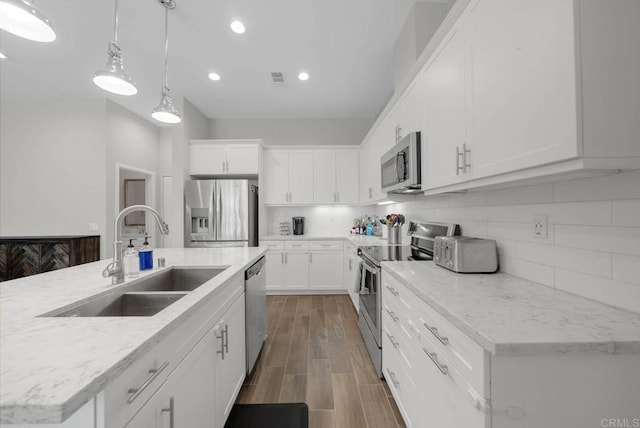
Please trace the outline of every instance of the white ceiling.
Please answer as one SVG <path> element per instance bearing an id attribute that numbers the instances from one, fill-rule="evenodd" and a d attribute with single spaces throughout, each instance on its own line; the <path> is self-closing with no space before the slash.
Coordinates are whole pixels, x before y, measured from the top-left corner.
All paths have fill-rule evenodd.
<path id="1" fill-rule="evenodd" d="M 393 45 L 411 5 L 410 0 L 177 0 L 177 6 L 169 15 L 169 86 L 175 96 L 184 96 L 209 118 L 277 118 L 374 117 L 393 91 Z M 27 41 L 0 31 L 0 51 L 9 57 L 1 62 L 0 78 L 2 97 L 92 97 L 106 94 L 91 83 L 92 74 L 106 63 L 107 42 L 112 39 L 113 0 L 39 0 L 36 5 L 53 21 L 58 37 L 55 42 L 48 44 Z M 139 93 L 132 97 L 108 96 L 121 105 L 145 117 L 158 104 L 163 77 L 164 10 L 156 0 L 120 0 L 119 44 L 124 52 L 125 68 L 137 82 Z M 235 19 L 243 21 L 248 31 L 242 35 L 232 33 L 228 25 Z M 273 86 L 270 76 L 271 71 L 283 72 L 287 81 L 283 87 Z M 212 82 L 206 76 L 212 70 L 223 76 L 220 82 Z M 306 70 L 312 78 L 305 82 L 298 81 L 297 73 Z"/>

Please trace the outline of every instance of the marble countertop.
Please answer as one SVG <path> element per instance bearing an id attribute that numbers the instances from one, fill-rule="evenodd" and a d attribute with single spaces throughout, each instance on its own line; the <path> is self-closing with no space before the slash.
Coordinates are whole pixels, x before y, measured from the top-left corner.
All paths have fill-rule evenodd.
<path id="1" fill-rule="evenodd" d="M 382 262 L 383 274 L 389 274 L 413 291 L 421 299 L 488 351 L 495 355 L 519 354 L 526 355 L 557 353 L 579 353 L 640 354 L 640 315 L 577 296 L 503 273 L 489 274 L 457 274 L 440 267 L 431 262 L 415 262 Z"/>
<path id="2" fill-rule="evenodd" d="M 333 235 L 329 234 L 327 235 L 267 235 L 260 237 L 260 240 L 271 241 L 296 240 L 341 240 L 345 239 L 356 245 L 367 245 L 372 246 L 381 245 L 379 246 L 387 245 L 387 240 L 380 237 L 374 236 L 351 234 Z"/>
<path id="3" fill-rule="evenodd" d="M 215 290 L 235 275 L 243 271 L 266 252 L 266 248 L 256 247 L 250 248 L 220 248 L 154 249 L 154 258 L 164 257 L 168 266 L 143 272 L 140 279 L 174 267 L 228 267 L 227 269 L 156 315 L 149 317 L 110 317 L 52 318 L 38 316 L 59 308 L 112 291 L 117 287 L 125 287 L 135 280 L 128 280 L 123 284 L 113 287 L 110 280 L 102 277 L 101 272 L 111 260 L 105 260 L 5 282 L 0 285 L 0 423 L 58 423 L 66 419 L 101 390 L 131 364 L 187 319 L 190 312 L 216 294 Z"/>

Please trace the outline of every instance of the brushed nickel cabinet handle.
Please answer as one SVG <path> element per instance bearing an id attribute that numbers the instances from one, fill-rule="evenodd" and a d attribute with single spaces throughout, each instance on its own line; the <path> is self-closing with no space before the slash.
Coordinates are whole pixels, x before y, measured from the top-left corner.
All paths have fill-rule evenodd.
<path id="1" fill-rule="evenodd" d="M 155 369 L 149 369 L 148 373 L 152 375 L 148 377 L 140 387 L 136 388 L 131 388 L 127 391 L 130 395 L 127 400 L 127 403 L 130 404 L 137 399 L 142 392 L 146 389 L 165 368 L 169 365 L 169 361 L 165 361 L 159 368 Z"/>
<path id="2" fill-rule="evenodd" d="M 216 331 L 216 340 L 220 339 L 221 343 L 220 344 L 220 349 L 218 350 L 216 350 L 216 354 L 220 354 L 221 355 L 221 359 L 224 360 L 225 356 L 224 347 L 224 332 L 222 331 L 220 331 L 220 335 L 218 336 Z"/>
<path id="3" fill-rule="evenodd" d="M 229 343 L 228 342 L 228 324 L 225 323 L 225 326 L 223 331 L 224 339 L 223 337 L 223 342 L 224 352 L 227 353 L 229 352 L 228 347 Z"/>
<path id="4" fill-rule="evenodd" d="M 388 369 L 387 368 L 387 372 L 389 376 L 389 378 L 394 386 L 394 387 L 398 388 L 399 386 L 399 380 L 398 382 L 395 375 L 396 374 Z"/>
<path id="5" fill-rule="evenodd" d="M 386 311 L 395 323 L 396 322 L 399 320 L 399 317 L 395 316 L 395 314 L 394 312 L 389 310 L 390 309 L 385 308 Z"/>
<path id="6" fill-rule="evenodd" d="M 467 168 L 471 168 L 470 158 L 470 154 L 471 150 L 467 148 L 466 144 L 462 144 L 463 150 L 463 172 L 467 173 Z"/>
<path id="7" fill-rule="evenodd" d="M 422 324 L 444 345 L 448 345 L 450 340 L 446 337 L 440 335 L 437 328 L 429 326 L 426 322 Z"/>
<path id="8" fill-rule="evenodd" d="M 387 286 L 386 287 L 394 296 L 398 296 L 400 293 L 395 290 L 395 288 Z"/>
<path id="9" fill-rule="evenodd" d="M 423 350 L 441 372 L 444 376 L 448 374 L 448 367 L 439 363 L 436 353 L 432 353 L 427 350 L 427 348 L 423 348 Z"/>
<path id="10" fill-rule="evenodd" d="M 394 336 L 391 336 L 389 333 L 385 332 L 385 333 L 392 344 L 395 348 L 398 348 L 399 346 L 399 342 L 396 342 Z"/>
<path id="11" fill-rule="evenodd" d="M 460 175 L 460 171 L 466 172 L 465 171 L 464 167 L 460 165 L 460 159 L 465 157 L 463 151 L 462 153 L 459 146 L 456 146 L 456 175 Z M 463 161 L 464 163 L 464 158 Z"/>
<path id="12" fill-rule="evenodd" d="M 169 407 L 161 409 L 162 412 L 168 412 L 169 414 L 170 421 L 169 422 L 169 426 L 170 428 L 174 428 L 174 397 L 170 397 L 169 403 Z"/>

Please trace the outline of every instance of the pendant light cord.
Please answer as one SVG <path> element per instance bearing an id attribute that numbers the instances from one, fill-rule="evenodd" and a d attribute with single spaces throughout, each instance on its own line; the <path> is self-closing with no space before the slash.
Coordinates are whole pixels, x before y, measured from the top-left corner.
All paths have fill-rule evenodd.
<path id="1" fill-rule="evenodd" d="M 165 6 L 165 79 L 164 86 L 168 88 L 168 46 L 169 42 L 168 33 L 168 20 L 169 8 Z"/>
<path id="2" fill-rule="evenodd" d="M 114 26 L 114 43 L 117 44 L 118 34 L 118 4 L 119 4 L 118 0 L 115 0 L 115 7 Z"/>

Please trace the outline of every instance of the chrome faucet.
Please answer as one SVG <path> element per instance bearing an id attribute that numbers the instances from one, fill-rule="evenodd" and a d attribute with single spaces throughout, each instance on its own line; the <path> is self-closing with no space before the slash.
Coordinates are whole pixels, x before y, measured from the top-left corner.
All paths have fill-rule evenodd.
<path id="1" fill-rule="evenodd" d="M 115 285 L 124 282 L 123 255 L 123 243 L 121 239 L 121 230 L 124 218 L 130 213 L 138 211 L 144 211 L 150 213 L 154 218 L 162 234 L 165 235 L 169 233 L 169 227 L 162 219 L 160 215 L 154 208 L 144 205 L 133 205 L 123 209 L 115 218 L 114 223 L 113 261 L 103 270 L 102 274 L 104 278 L 112 277 L 112 284 Z"/>

